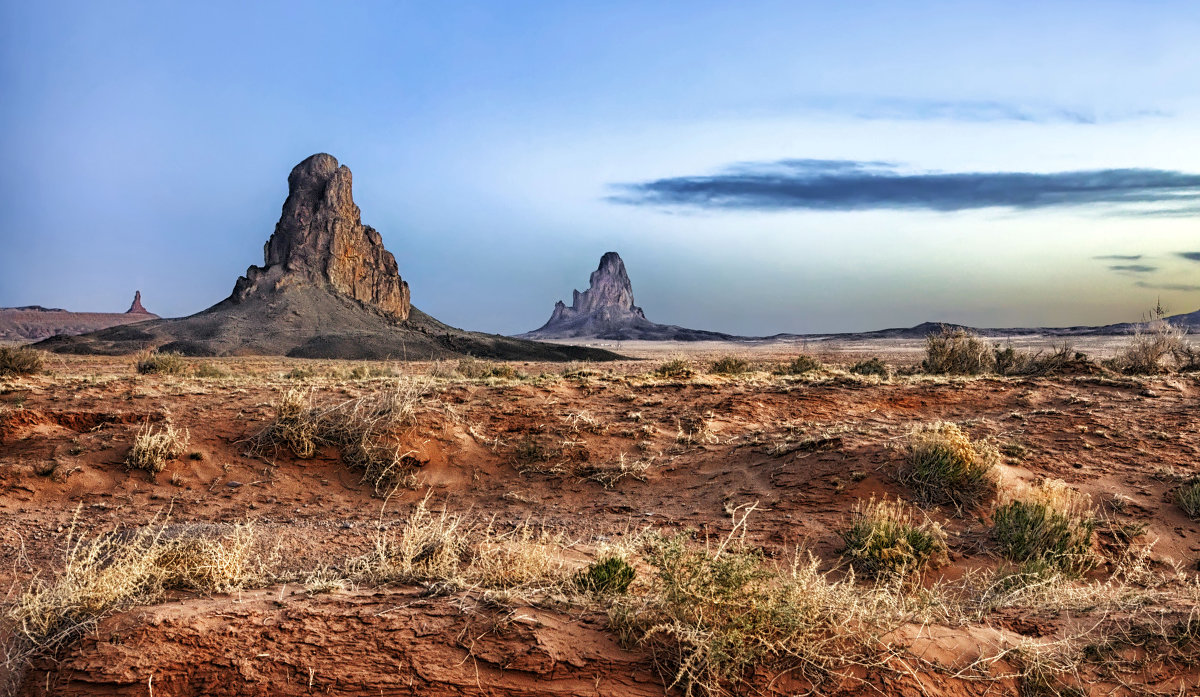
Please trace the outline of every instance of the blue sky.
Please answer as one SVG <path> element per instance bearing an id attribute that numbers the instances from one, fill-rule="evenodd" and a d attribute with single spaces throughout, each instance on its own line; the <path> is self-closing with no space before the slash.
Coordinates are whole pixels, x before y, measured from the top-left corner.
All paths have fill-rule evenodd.
<path id="1" fill-rule="evenodd" d="M 0 2 L 0 142 L 8 165 L 0 173 L 0 306 L 39 304 L 82 310 L 122 310 L 137 287 L 151 311 L 174 316 L 198 311 L 225 297 L 247 265 L 261 262 L 262 247 L 280 213 L 289 168 L 313 152 L 328 151 L 352 169 L 364 222 L 379 229 L 421 309 L 457 326 L 512 334 L 539 326 L 611 249 L 624 256 L 639 303 L 653 321 L 747 334 L 868 329 L 937 320 L 988 326 L 1098 323 L 1136 319 L 1160 297 L 1174 311 L 1200 309 L 1200 41 L 1200 5 L 1191 2 L 627 3 L 22 3 Z"/>

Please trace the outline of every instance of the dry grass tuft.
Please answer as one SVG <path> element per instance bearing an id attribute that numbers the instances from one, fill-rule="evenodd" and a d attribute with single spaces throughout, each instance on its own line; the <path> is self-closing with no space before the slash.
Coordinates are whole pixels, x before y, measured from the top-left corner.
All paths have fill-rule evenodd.
<path id="1" fill-rule="evenodd" d="M 694 376 L 696 372 L 691 362 L 684 358 L 674 358 L 663 363 L 654 370 L 654 375 L 660 378 L 669 379 L 688 379 Z"/>
<path id="2" fill-rule="evenodd" d="M 709 372 L 714 374 L 723 375 L 740 375 L 749 372 L 751 367 L 749 362 L 735 356 L 730 355 L 719 358 L 710 365 Z"/>
<path id="3" fill-rule="evenodd" d="M 1200 520 L 1200 477 L 1196 477 L 1183 485 L 1175 494 L 1175 499 L 1180 508 L 1190 517 L 1194 519 Z"/>
<path id="4" fill-rule="evenodd" d="M 25 347 L 6 347 L 0 346 L 0 376 L 17 375 L 29 375 L 42 371 L 44 363 L 44 356 L 41 351 Z"/>
<path id="5" fill-rule="evenodd" d="M 802 375 L 816 371 L 821 370 L 823 366 L 820 360 L 812 356 L 805 354 L 800 354 L 788 362 L 778 366 L 773 372 L 778 375 Z"/>
<path id="6" fill-rule="evenodd" d="M 577 474 L 587 479 L 598 482 L 608 489 L 612 488 L 622 479 L 628 477 L 641 481 L 645 481 L 647 473 L 653 462 L 653 458 L 638 459 L 627 458 L 625 453 L 621 453 L 615 463 L 607 464 L 584 463 L 578 469 Z"/>
<path id="7" fill-rule="evenodd" d="M 175 534 L 166 525 L 153 525 L 125 533 L 120 531 L 90 538 L 76 534 L 74 523 L 66 537 L 63 569 L 50 579 L 37 578 L 7 605 L 3 619 L 17 641 L 8 649 L 7 665 L 18 669 L 31 657 L 48 652 L 86 632 L 108 614 L 130 606 L 158 601 L 166 590 L 180 589 L 222 593 L 242 586 L 255 578 L 252 551 L 253 529 L 240 524 L 219 535 Z"/>
<path id="8" fill-rule="evenodd" d="M 250 452 L 258 457 L 284 449 L 303 459 L 313 457 L 320 446 L 339 447 L 344 463 L 362 472 L 364 481 L 370 483 L 378 492 L 410 483 L 417 463 L 410 452 L 404 451 L 392 441 L 392 431 L 398 426 L 414 423 L 417 410 L 430 392 L 432 382 L 427 378 L 397 379 L 375 393 L 327 406 L 313 406 L 311 390 L 293 389 L 285 392 L 275 405 L 276 419 L 250 441 Z"/>
<path id="9" fill-rule="evenodd" d="M 993 518 L 993 534 L 1004 557 L 1023 565 L 1024 570 L 1035 574 L 1056 572 L 1074 576 L 1091 569 L 1097 561 L 1092 545 L 1092 536 L 1097 524 L 1090 509 L 1090 499 L 1057 480 L 1047 480 L 1036 486 L 1017 493 L 996 509 Z"/>
<path id="10" fill-rule="evenodd" d="M 136 363 L 136 369 L 139 374 L 183 375 L 187 372 L 188 366 L 183 356 L 173 352 L 167 352 L 161 353 L 153 350 L 144 352 L 138 355 Z"/>
<path id="11" fill-rule="evenodd" d="M 845 548 L 842 553 L 856 571 L 873 578 L 907 579 L 922 574 L 927 567 L 948 563 L 945 531 L 936 523 L 928 520 L 917 522 L 914 511 L 900 501 L 878 500 L 872 498 L 865 505 L 861 500 L 856 504 L 850 524 L 840 532 Z"/>
<path id="12" fill-rule="evenodd" d="M 160 430 L 147 423 L 140 428 L 125 461 L 126 469 L 142 469 L 153 475 L 165 470 L 166 462 L 180 457 L 184 452 L 189 441 L 188 429 L 177 429 L 167 422 Z"/>
<path id="13" fill-rule="evenodd" d="M 951 504 L 960 511 L 977 505 L 994 493 L 996 486 L 993 468 L 1000 458 L 997 448 L 983 441 L 973 442 L 955 423 L 935 422 L 914 428 L 908 436 L 907 451 L 907 463 L 898 474 L 900 481 L 912 487 L 921 502 L 927 504 Z"/>
<path id="14" fill-rule="evenodd" d="M 1187 368 L 1195 359 L 1194 351 L 1185 340 L 1186 330 L 1160 317 L 1138 327 L 1130 343 L 1111 360 L 1109 365 L 1120 372 L 1132 375 L 1150 375 L 1168 372 L 1172 364 L 1179 369 Z"/>

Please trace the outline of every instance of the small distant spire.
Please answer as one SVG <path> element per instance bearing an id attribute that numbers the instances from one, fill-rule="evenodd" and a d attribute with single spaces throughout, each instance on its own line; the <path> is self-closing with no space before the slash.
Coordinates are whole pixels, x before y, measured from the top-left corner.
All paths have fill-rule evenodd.
<path id="1" fill-rule="evenodd" d="M 152 314 L 147 310 L 145 309 L 141 302 L 141 295 L 140 290 L 137 290 L 130 308 L 126 312 L 126 314 Z"/>

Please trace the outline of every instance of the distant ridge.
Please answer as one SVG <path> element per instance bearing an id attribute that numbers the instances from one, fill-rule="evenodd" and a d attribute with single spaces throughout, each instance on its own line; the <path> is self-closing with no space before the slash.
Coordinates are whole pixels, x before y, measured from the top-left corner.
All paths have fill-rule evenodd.
<path id="1" fill-rule="evenodd" d="M 9 308 L 0 308 L 0 341 L 21 343 L 42 340 L 54 336 L 83 334 L 111 327 L 157 319 L 157 315 L 148 312 L 140 303 L 140 291 L 136 291 L 133 304 L 128 312 L 120 313 L 73 312 L 58 308 L 48 308 L 38 305 L 31 305 Z M 140 308 L 135 312 L 134 307 Z"/>

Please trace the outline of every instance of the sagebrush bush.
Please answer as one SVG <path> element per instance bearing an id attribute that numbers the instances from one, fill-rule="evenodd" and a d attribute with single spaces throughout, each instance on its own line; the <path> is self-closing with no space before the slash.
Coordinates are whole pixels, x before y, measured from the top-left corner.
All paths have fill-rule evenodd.
<path id="1" fill-rule="evenodd" d="M 1128 345 L 1118 352 L 1110 362 L 1111 367 L 1127 374 L 1136 375 L 1150 375 L 1168 372 L 1172 366 L 1182 369 L 1188 366 L 1194 359 L 1194 351 L 1186 340 L 1186 330 L 1160 317 L 1138 327 Z"/>
<path id="2" fill-rule="evenodd" d="M 625 594 L 637 574 L 634 569 L 626 560 L 616 556 L 608 556 L 594 562 L 578 572 L 572 579 L 574 586 L 581 591 L 602 594 Z"/>
<path id="3" fill-rule="evenodd" d="M 973 375 L 990 372 L 994 366 L 994 356 L 992 350 L 976 335 L 964 329 L 945 327 L 939 333 L 926 336 L 926 356 L 922 363 L 922 369 L 929 374 Z"/>
<path id="4" fill-rule="evenodd" d="M 999 453 L 992 444 L 982 441 L 973 441 L 954 423 L 935 422 L 914 428 L 909 434 L 907 444 L 907 461 L 899 473 L 899 479 L 913 489 L 918 500 L 927 504 L 951 504 L 960 509 L 973 507 L 992 495 L 996 488 L 993 469 L 999 460 Z"/>
<path id="5" fill-rule="evenodd" d="M 993 535 L 1005 557 L 1024 566 L 1031 571 L 1055 571 L 1071 575 L 1079 575 L 1093 567 L 1096 561 L 1092 548 L 1092 536 L 1096 525 L 1086 497 L 1080 495 L 1061 481 L 1045 481 L 1038 486 L 1022 492 L 997 508 L 993 516 Z"/>
<path id="6" fill-rule="evenodd" d="M 869 359 L 855 363 L 850 369 L 850 373 L 861 375 L 872 375 L 887 378 L 889 374 L 889 369 L 887 364 L 877 357 L 874 357 Z"/>
<path id="7" fill-rule="evenodd" d="M 1196 477 L 1183 485 L 1176 493 L 1175 499 L 1180 508 L 1190 517 L 1194 519 L 1200 519 L 1200 477 Z"/>
<path id="8" fill-rule="evenodd" d="M 917 522 L 913 511 L 901 501 L 877 500 L 873 498 L 865 504 L 861 501 L 856 504 L 851 521 L 840 533 L 845 547 L 841 553 L 857 571 L 869 577 L 908 577 L 922 573 L 929 566 L 935 566 L 948 562 L 945 532 L 937 523 L 926 520 Z"/>
<path id="9" fill-rule="evenodd" d="M 654 374 L 658 377 L 672 379 L 686 379 L 695 376 L 695 371 L 690 361 L 682 358 L 676 358 L 664 362 L 655 369 Z"/>
<path id="10" fill-rule="evenodd" d="M 176 429 L 169 422 L 156 429 L 148 423 L 139 429 L 125 461 L 127 469 L 142 469 L 153 475 L 163 471 L 168 461 L 176 459 L 182 455 L 188 444 L 189 436 L 187 429 Z"/>
<path id="11" fill-rule="evenodd" d="M 192 375 L 197 378 L 212 379 L 229 378 L 229 374 L 218 366 L 208 363 L 203 363 L 196 366 L 192 372 Z"/>
<path id="12" fill-rule="evenodd" d="M 27 375 L 37 373 L 43 369 L 44 357 L 41 351 L 25 347 L 0 347 L 0 376 L 13 375 Z"/>
<path id="13" fill-rule="evenodd" d="M 177 353 L 151 351 L 140 355 L 137 361 L 136 368 L 139 374 L 183 375 L 187 372 L 188 366 L 183 356 Z"/>
<path id="14" fill-rule="evenodd" d="M 776 368 L 775 373 L 779 375 L 800 375 L 819 370 L 823 367 L 821 361 L 814 357 L 806 354 L 799 354 L 789 362 L 782 364 Z"/>
<path id="15" fill-rule="evenodd" d="M 750 370 L 750 365 L 748 361 L 732 356 L 725 356 L 712 363 L 710 367 L 710 372 L 715 374 L 728 375 L 734 375 L 746 373 Z"/>

